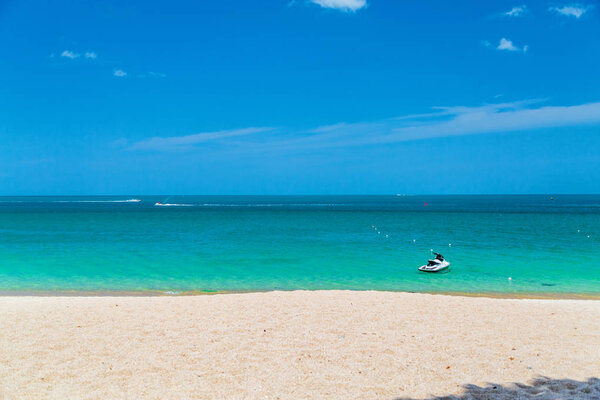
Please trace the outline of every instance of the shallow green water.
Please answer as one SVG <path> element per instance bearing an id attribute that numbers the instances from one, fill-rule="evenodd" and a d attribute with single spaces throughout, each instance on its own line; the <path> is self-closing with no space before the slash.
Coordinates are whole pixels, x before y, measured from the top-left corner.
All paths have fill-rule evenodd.
<path id="1" fill-rule="evenodd" d="M 0 197 L 0 291 L 107 290 L 138 291 L 317 289 L 366 289 L 435 292 L 489 292 L 514 293 L 600 294 L 600 264 L 596 258 L 600 252 L 600 195 L 540 196 L 194 196 L 140 197 L 141 202 L 120 202 L 133 196 L 103 197 Z M 417 272 L 417 267 L 426 262 L 430 248 L 440 252 L 452 263 L 450 273 L 438 275 Z M 156 201 L 178 205 L 164 207 L 154 206 Z"/>

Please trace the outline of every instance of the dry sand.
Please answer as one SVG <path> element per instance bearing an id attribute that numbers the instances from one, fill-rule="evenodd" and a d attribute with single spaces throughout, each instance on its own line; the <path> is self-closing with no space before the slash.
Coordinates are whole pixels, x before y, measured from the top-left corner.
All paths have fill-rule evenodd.
<path id="1" fill-rule="evenodd" d="M 368 399 L 427 398 L 448 395 L 466 399 L 527 398 L 545 399 L 600 398 L 600 380 L 600 362 L 600 301 L 572 300 L 528 300 L 477 298 L 419 294 L 374 292 L 319 291 L 315 292 L 280 292 L 173 297 L 0 297 L 0 399 L 301 399 Z"/>

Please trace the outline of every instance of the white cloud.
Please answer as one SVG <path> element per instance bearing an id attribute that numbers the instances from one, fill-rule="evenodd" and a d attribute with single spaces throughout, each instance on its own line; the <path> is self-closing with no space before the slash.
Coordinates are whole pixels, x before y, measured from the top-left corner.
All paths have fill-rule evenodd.
<path id="1" fill-rule="evenodd" d="M 155 72 L 150 71 L 149 73 L 148 71 L 148 76 L 154 78 L 165 78 L 167 74 Z"/>
<path id="2" fill-rule="evenodd" d="M 131 144 L 122 139 L 117 144 L 122 148 L 133 151 L 173 151 L 200 148 L 200 144 L 208 142 L 217 142 L 224 139 L 239 138 L 226 143 L 231 146 L 243 146 L 244 151 L 304 151 L 359 146 L 382 145 L 447 137 L 456 137 L 470 135 L 489 134 L 582 126 L 600 126 L 600 102 L 566 106 L 541 106 L 542 99 L 472 106 L 435 107 L 432 112 L 419 114 L 407 115 L 376 121 L 353 123 L 341 123 L 304 130 L 292 130 L 278 129 L 275 135 L 264 135 L 273 128 L 251 128 L 201 133 L 192 135 L 173 137 L 156 137 Z"/>
<path id="3" fill-rule="evenodd" d="M 496 49 L 500 50 L 513 51 L 517 51 L 521 52 L 526 53 L 528 49 L 528 46 L 526 45 L 521 48 L 515 46 L 511 40 L 505 38 L 501 38 L 499 43 Z"/>
<path id="4" fill-rule="evenodd" d="M 420 139 L 431 137 L 456 136 L 481 133 L 505 132 L 510 131 L 568 126 L 590 123 L 600 123 L 600 103 L 594 103 L 572 106 L 549 106 L 534 108 L 527 108 L 528 102 L 507 103 L 488 105 L 477 107 L 456 107 L 442 108 L 441 110 L 451 116 L 447 121 L 437 121 L 420 126 L 410 126 L 394 128 L 392 136 L 386 138 L 382 141 L 400 141 Z"/>
<path id="5" fill-rule="evenodd" d="M 135 143 L 128 148 L 128 150 L 149 150 L 162 151 L 183 150 L 191 148 L 197 144 L 226 138 L 242 136 L 258 133 L 265 132 L 273 128 L 258 127 L 260 128 L 249 128 L 233 130 L 226 130 L 210 132 L 174 137 L 156 137 Z"/>
<path id="6" fill-rule="evenodd" d="M 510 10 L 504 13 L 504 15 L 511 17 L 520 17 L 524 15 L 528 12 L 526 5 L 520 5 L 522 6 L 518 6 L 514 7 Z"/>
<path id="7" fill-rule="evenodd" d="M 366 0 L 310 0 L 311 2 L 320 6 L 324 8 L 328 8 L 337 9 L 344 11 L 356 11 L 363 8 L 367 6 Z"/>
<path id="8" fill-rule="evenodd" d="M 378 145 L 423 140 L 436 138 L 518 131 L 586 125 L 600 125 L 600 102 L 569 106 L 557 106 L 531 107 L 540 103 L 541 99 L 508 103 L 491 104 L 475 107 L 437 107 L 433 113 L 411 115 L 371 122 L 350 124 L 344 123 L 321 127 L 304 132 L 295 132 L 290 138 L 278 142 L 264 143 L 261 149 L 266 150 L 304 149 L 374 145 Z"/>
<path id="9" fill-rule="evenodd" d="M 497 47 L 498 51 L 499 50 L 518 51 L 519 50 L 515 45 L 514 47 L 513 42 L 504 38 L 503 37 L 500 41 L 498 46 Z"/>
<path id="10" fill-rule="evenodd" d="M 128 74 L 126 72 L 120 69 L 115 69 L 113 73 L 114 76 L 119 77 L 124 77 Z"/>
<path id="11" fill-rule="evenodd" d="M 88 51 L 82 54 L 81 53 L 77 53 L 71 50 L 65 50 L 59 55 L 62 57 L 71 59 L 75 59 L 83 56 L 84 58 L 89 59 L 96 59 L 98 54 L 92 51 Z M 52 57 L 54 56 L 52 53 Z"/>
<path id="12" fill-rule="evenodd" d="M 69 50 L 65 50 L 61 53 L 61 57 L 63 57 L 71 59 L 75 59 L 81 56 L 79 54 Z"/>
<path id="13" fill-rule="evenodd" d="M 574 17 L 578 19 L 586 13 L 590 7 L 578 4 L 574 4 L 572 5 L 568 5 L 561 7 L 550 7 L 548 11 L 554 11 L 562 15 L 567 16 Z"/>
<path id="14" fill-rule="evenodd" d="M 447 121 L 434 121 L 424 125 L 393 128 L 393 135 L 386 138 L 382 141 L 400 141 L 420 139 L 431 137 L 456 136 L 483 133 L 490 133 L 570 126 L 591 123 L 600 123 L 600 103 L 594 103 L 572 106 L 549 106 L 533 108 L 528 107 L 536 102 L 515 102 L 509 103 L 487 105 L 478 107 L 456 107 L 442 108 L 441 111 L 446 113 L 451 117 Z"/>

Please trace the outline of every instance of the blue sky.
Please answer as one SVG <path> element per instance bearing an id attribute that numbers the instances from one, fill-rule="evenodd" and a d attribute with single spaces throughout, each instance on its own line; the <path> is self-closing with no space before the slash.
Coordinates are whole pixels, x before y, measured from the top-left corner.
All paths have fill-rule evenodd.
<path id="1" fill-rule="evenodd" d="M 600 193 L 600 3 L 557 1 L 295 0 L 197 2 L 193 1 L 28 1 L 0 0 L 0 195 L 99 194 L 252 194 L 503 193 Z"/>

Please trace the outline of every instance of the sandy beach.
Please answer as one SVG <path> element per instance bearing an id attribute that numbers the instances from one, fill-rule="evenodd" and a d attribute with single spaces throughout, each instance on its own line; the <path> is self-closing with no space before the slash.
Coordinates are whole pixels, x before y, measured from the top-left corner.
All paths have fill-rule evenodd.
<path id="1" fill-rule="evenodd" d="M 450 395 L 460 398 L 600 398 L 600 300 L 557 300 L 499 299 L 404 293 L 333 291 L 299 291 L 171 297 L 0 297 L 0 399 L 325 399 L 410 399 L 435 398 Z"/>

